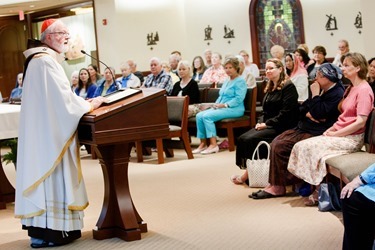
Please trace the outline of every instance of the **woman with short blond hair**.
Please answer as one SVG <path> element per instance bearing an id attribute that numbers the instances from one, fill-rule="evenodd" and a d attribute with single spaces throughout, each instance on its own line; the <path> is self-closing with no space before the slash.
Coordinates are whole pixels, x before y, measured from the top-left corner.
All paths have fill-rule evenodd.
<path id="1" fill-rule="evenodd" d="M 197 136 L 200 140 L 199 146 L 192 153 L 199 154 L 197 153 L 206 154 L 217 153 L 219 149 L 216 138 L 217 134 L 216 131 L 215 122 L 227 118 L 234 118 L 242 116 L 245 110 L 244 104 L 244 100 L 247 90 L 247 86 L 245 81 L 239 74 L 240 67 L 238 59 L 234 57 L 230 57 L 225 60 L 224 66 L 226 74 L 229 76 L 224 83 L 219 92 L 219 96 L 214 104 L 210 108 L 200 112 L 196 116 L 197 132 Z M 209 139 L 209 145 L 206 145 L 206 139 Z"/>

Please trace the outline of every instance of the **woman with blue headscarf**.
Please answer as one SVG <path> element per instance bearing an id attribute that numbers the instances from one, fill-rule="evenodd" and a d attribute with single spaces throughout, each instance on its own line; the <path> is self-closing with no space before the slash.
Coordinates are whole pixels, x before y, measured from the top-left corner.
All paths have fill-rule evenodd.
<path id="1" fill-rule="evenodd" d="M 250 197 L 256 199 L 263 199 L 286 195 L 286 186 L 297 182 L 301 182 L 288 173 L 287 169 L 289 157 L 293 147 L 298 142 L 316 136 L 321 135 L 336 122 L 339 115 L 338 104 L 342 99 L 344 92 L 344 87 L 341 80 L 342 76 L 342 71 L 337 67 L 329 63 L 325 63 L 320 66 L 317 71 L 317 77 L 314 83 L 310 84 L 311 98 L 302 103 L 300 110 L 300 118 L 297 127 L 286 131 L 275 138 L 271 143 L 269 185 L 263 190 L 253 193 Z"/>
<path id="2" fill-rule="evenodd" d="M 351 85 L 347 87 L 343 99 L 338 106 L 341 113 L 336 122 L 320 136 L 304 140 L 295 144 L 291 153 L 288 165 L 288 171 L 307 182 L 313 185 L 319 186 L 319 185 L 327 173 L 326 162 L 327 159 L 335 156 L 347 154 L 360 150 L 363 145 L 366 122 L 373 108 L 374 94 L 366 79 L 368 68 L 368 64 L 364 56 L 359 53 L 348 53 L 343 56 L 342 72 L 344 76 L 351 81 Z M 318 193 L 314 192 L 310 197 L 311 205 L 317 205 Z"/>

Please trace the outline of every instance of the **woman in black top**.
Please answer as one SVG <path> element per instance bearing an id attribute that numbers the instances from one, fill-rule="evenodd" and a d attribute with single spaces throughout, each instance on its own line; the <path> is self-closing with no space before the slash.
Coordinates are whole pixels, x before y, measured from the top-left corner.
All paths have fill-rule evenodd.
<path id="1" fill-rule="evenodd" d="M 288 129 L 295 127 L 297 123 L 299 115 L 298 93 L 293 83 L 289 80 L 285 80 L 285 70 L 281 61 L 277 59 L 269 59 L 266 63 L 266 76 L 269 80 L 265 89 L 265 96 L 263 100 L 263 114 L 262 121 L 256 124 L 256 127 L 243 134 L 237 139 L 236 158 L 236 165 L 242 169 L 246 169 L 246 163 L 247 159 L 251 159 L 254 150 L 259 142 L 263 140 L 269 142 L 270 142 L 279 134 Z M 231 180 L 236 184 L 241 184 L 247 180 L 247 175 L 238 176 L 240 175 L 232 175 Z"/>
<path id="2" fill-rule="evenodd" d="M 193 104 L 201 102 L 200 101 L 200 95 L 198 85 L 196 81 L 191 78 L 191 68 L 190 64 L 186 61 L 180 61 L 177 68 L 179 76 L 180 76 L 180 81 L 176 82 L 173 87 L 171 94 L 171 96 L 189 96 L 189 104 Z"/>

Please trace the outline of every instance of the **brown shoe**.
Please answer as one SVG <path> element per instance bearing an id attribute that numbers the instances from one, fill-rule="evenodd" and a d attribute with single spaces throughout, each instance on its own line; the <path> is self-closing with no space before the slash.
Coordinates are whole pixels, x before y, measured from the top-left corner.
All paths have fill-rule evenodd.
<path id="1" fill-rule="evenodd" d="M 318 200 L 318 192 L 316 189 L 306 200 L 305 198 L 304 205 L 307 206 L 318 206 L 319 201 Z"/>

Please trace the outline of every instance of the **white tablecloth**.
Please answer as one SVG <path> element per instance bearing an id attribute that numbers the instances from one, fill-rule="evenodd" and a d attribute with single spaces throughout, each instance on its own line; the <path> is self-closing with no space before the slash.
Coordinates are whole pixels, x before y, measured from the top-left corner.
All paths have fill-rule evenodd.
<path id="1" fill-rule="evenodd" d="M 20 108 L 21 110 L 21 105 L 9 104 L 1 103 L 0 106 L 0 139 L 3 139 L 14 138 L 18 137 L 19 120 Z"/>

